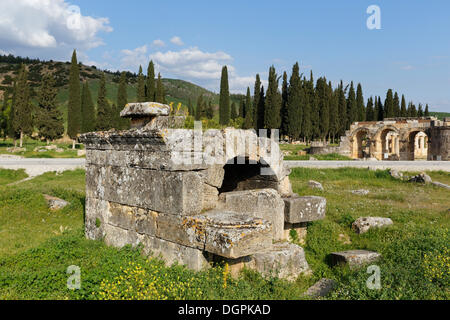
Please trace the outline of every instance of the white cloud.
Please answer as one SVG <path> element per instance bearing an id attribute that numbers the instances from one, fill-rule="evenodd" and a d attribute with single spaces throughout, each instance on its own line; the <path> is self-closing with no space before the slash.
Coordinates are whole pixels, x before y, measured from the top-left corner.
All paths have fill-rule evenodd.
<path id="1" fill-rule="evenodd" d="M 72 6 L 64 0 L 2 0 L 0 15 L 0 40 L 3 50 L 7 50 L 19 55 L 33 55 L 48 56 L 52 58 L 67 57 L 68 52 L 76 48 L 80 50 L 86 50 L 102 45 L 103 41 L 98 36 L 99 32 L 112 32 L 108 18 L 95 18 L 83 15 L 77 6 Z"/>
<path id="2" fill-rule="evenodd" d="M 157 39 L 152 42 L 152 46 L 157 47 L 163 47 L 165 46 L 165 42 L 159 39 Z"/>
<path id="3" fill-rule="evenodd" d="M 173 37 L 169 40 L 174 44 L 180 46 L 184 45 L 184 44 L 180 37 L 176 36 Z"/>
<path id="4" fill-rule="evenodd" d="M 145 65 L 147 64 L 148 60 L 147 46 L 143 44 L 143 46 L 133 49 L 134 50 L 125 49 L 121 51 L 123 57 L 121 59 L 121 68 L 127 69 L 133 72 L 137 72 L 140 65 L 145 69 Z"/>

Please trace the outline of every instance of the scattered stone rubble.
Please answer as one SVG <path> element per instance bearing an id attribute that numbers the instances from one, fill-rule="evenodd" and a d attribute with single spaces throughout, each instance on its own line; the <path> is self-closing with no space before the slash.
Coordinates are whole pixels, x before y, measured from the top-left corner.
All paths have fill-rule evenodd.
<path id="1" fill-rule="evenodd" d="M 352 190 L 351 193 L 357 195 L 367 195 L 371 192 L 369 190 L 365 189 L 361 189 L 357 190 Z"/>
<path id="2" fill-rule="evenodd" d="M 352 224 L 352 228 L 356 233 L 360 234 L 364 233 L 368 231 L 372 228 L 379 228 L 393 224 L 393 222 L 390 218 L 376 217 L 360 217 Z"/>
<path id="3" fill-rule="evenodd" d="M 70 203 L 60 198 L 59 198 L 45 194 L 44 193 L 44 197 L 47 202 L 48 205 L 51 210 L 59 210 L 65 207 Z"/>
<path id="4" fill-rule="evenodd" d="M 334 288 L 336 286 L 336 282 L 332 279 L 322 278 L 312 286 L 306 291 L 306 295 L 312 298 L 323 297 L 324 297 L 330 293 Z"/>
<path id="5" fill-rule="evenodd" d="M 363 250 L 351 250 L 347 251 L 339 252 L 334 252 L 330 254 L 331 261 L 331 265 L 335 266 L 336 265 L 347 265 L 351 268 L 356 268 L 377 261 L 381 256 L 379 253 L 371 251 Z"/>
<path id="6" fill-rule="evenodd" d="M 325 218 L 326 200 L 321 197 L 303 197 L 293 194 L 289 178 L 290 170 L 284 166 L 278 144 L 265 137 L 258 137 L 254 131 L 231 129 L 202 131 L 176 128 L 180 123 L 169 115 L 170 106 L 153 103 L 128 104 L 122 112 L 122 116 L 131 118 L 131 129 L 126 131 L 95 132 L 83 134 L 80 139 L 86 146 L 86 199 L 85 232 L 88 239 L 103 239 L 109 245 L 119 247 L 129 244 L 133 245 L 142 244 L 144 253 L 160 256 L 168 263 L 177 262 L 195 270 L 207 269 L 213 262 L 221 260 L 229 264 L 232 274 L 245 267 L 254 269 L 265 275 L 273 275 L 293 281 L 299 274 L 311 272 L 302 247 L 287 242 L 289 233 L 293 228 L 303 238 L 306 234 L 306 223 Z M 224 158 L 222 164 L 210 160 Z"/>
<path id="7" fill-rule="evenodd" d="M 310 180 L 308 183 L 308 185 L 310 188 L 322 190 L 323 191 L 324 189 L 321 183 L 313 180 Z"/>

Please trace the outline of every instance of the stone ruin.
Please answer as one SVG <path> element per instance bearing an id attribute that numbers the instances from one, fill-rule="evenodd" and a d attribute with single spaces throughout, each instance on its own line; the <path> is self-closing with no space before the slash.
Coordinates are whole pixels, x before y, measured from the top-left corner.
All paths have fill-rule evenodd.
<path id="1" fill-rule="evenodd" d="M 235 274 L 244 267 L 254 269 L 265 275 L 272 275 L 292 280 L 300 274 L 310 272 L 303 248 L 288 241 L 290 230 L 296 230 L 300 240 L 305 237 L 307 222 L 325 218 L 326 198 L 310 196 L 303 197 L 293 194 L 289 178 L 290 171 L 284 165 L 277 141 L 256 134 L 255 130 L 239 130 L 231 128 L 217 130 L 175 129 L 184 123 L 169 116 L 170 106 L 151 102 L 128 104 L 120 114 L 124 117 L 130 117 L 132 128 L 126 131 L 91 132 L 81 135 L 80 140 L 86 145 L 86 184 L 85 233 L 87 238 L 97 240 L 104 239 L 105 243 L 116 247 L 141 245 L 145 255 L 161 256 L 169 265 L 176 262 L 194 270 L 209 268 L 215 262 L 225 262 L 229 264 L 231 273 Z"/>

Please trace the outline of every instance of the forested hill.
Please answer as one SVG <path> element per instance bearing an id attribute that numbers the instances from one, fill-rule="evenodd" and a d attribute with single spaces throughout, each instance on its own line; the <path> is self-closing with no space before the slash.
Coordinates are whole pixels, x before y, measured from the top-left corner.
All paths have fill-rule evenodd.
<path id="1" fill-rule="evenodd" d="M 68 82 L 70 67 L 70 61 L 65 62 L 49 61 L 42 61 L 38 59 L 33 59 L 0 55 L 0 100 L 2 100 L 4 91 L 8 88 L 11 88 L 14 80 L 17 76 L 22 63 L 26 65 L 28 70 L 28 78 L 31 90 L 31 96 L 35 98 L 43 76 L 49 73 L 54 74 L 56 81 L 55 85 L 58 89 L 58 103 L 63 111 L 67 108 L 68 96 Z M 180 102 L 184 105 L 188 104 L 189 98 L 194 106 L 199 95 L 203 95 L 206 100 L 211 100 L 213 104 L 217 107 L 219 99 L 219 95 L 197 85 L 183 80 L 162 78 L 167 101 L 176 103 Z M 89 82 L 94 100 L 97 95 L 101 73 L 105 73 L 108 100 L 112 103 L 116 103 L 117 92 L 120 72 L 113 72 L 106 70 L 100 70 L 93 66 L 88 66 L 80 63 L 80 80 Z M 137 74 L 129 72 L 127 72 L 128 90 L 128 101 L 132 102 L 136 100 L 136 90 Z M 238 96 L 232 95 L 231 98 L 234 101 L 240 101 Z"/>

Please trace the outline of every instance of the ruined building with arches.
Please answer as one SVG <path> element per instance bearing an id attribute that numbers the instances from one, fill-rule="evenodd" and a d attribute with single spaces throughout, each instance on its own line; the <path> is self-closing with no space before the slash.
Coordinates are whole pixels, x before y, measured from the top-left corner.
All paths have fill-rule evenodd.
<path id="1" fill-rule="evenodd" d="M 450 160 L 450 118 L 444 118 L 444 120 L 438 120 L 434 117 L 425 117 L 421 118 L 388 118 L 383 121 L 357 122 L 351 125 L 350 130 L 346 131 L 346 135 L 341 138 L 341 142 L 339 148 L 339 153 L 356 159 L 399 160 L 420 160 L 441 161 Z"/>

